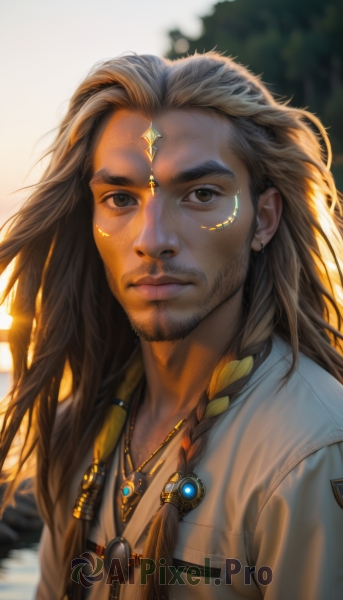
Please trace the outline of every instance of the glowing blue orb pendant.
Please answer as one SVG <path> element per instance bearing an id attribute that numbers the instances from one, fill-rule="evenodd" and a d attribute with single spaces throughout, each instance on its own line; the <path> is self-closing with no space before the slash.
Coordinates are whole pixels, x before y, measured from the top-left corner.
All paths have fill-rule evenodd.
<path id="1" fill-rule="evenodd" d="M 168 503 L 174 504 L 178 510 L 180 519 L 188 513 L 189 511 L 198 506 L 205 496 L 205 486 L 201 479 L 197 477 L 193 472 L 186 476 L 181 472 L 174 472 L 169 478 L 163 488 L 161 495 L 161 504 Z"/>

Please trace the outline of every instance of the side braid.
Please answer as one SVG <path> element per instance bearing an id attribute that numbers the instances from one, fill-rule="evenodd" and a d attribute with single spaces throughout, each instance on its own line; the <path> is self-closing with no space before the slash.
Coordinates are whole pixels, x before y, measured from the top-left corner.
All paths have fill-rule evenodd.
<path id="1" fill-rule="evenodd" d="M 207 404 L 208 406 L 208 397 L 205 392 L 200 398 L 198 403 L 189 415 L 185 429 L 182 438 L 178 456 L 178 462 L 177 469 L 185 474 L 189 474 L 193 469 L 195 465 L 199 460 L 204 452 L 206 440 L 206 434 L 211 426 L 210 419 L 204 420 Z M 194 457 L 196 457 L 196 462 L 194 461 Z"/>
<path id="2" fill-rule="evenodd" d="M 159 510 L 156 515 L 150 528 L 147 540 L 144 549 L 144 556 L 151 558 L 155 561 L 157 568 L 154 575 L 148 579 L 147 585 L 142 586 L 141 600 L 152 600 L 153 598 L 169 600 L 169 592 L 168 585 L 162 585 L 159 580 L 158 573 L 159 560 L 163 557 L 166 561 L 166 565 L 172 565 L 172 553 L 177 541 L 179 524 L 178 509 L 173 505 L 167 502 Z M 187 420 L 187 424 L 183 433 L 178 457 L 177 470 L 186 473 L 191 472 L 191 469 L 199 460 L 198 456 L 205 450 L 206 444 L 201 447 L 201 436 L 198 435 L 196 440 L 194 440 L 194 434 L 199 426 L 205 414 L 208 399 L 207 394 L 203 394 L 200 398 L 198 404 L 191 412 Z"/>
<path id="3" fill-rule="evenodd" d="M 260 365 L 266 357 L 268 351 L 262 352 L 266 347 L 265 342 L 258 345 L 254 344 L 254 351 L 259 350 L 252 370 L 245 376 L 235 381 L 222 390 L 211 399 L 206 391 L 202 394 L 196 406 L 189 415 L 183 434 L 178 455 L 177 470 L 182 472 L 186 475 L 194 471 L 204 454 L 207 447 L 209 432 L 220 416 L 220 413 L 214 416 L 206 417 L 206 410 L 210 402 L 229 393 L 231 400 L 238 395 L 253 373 Z M 141 600 L 169 600 L 169 589 L 168 584 L 161 584 L 159 580 L 159 560 L 164 558 L 167 566 L 172 565 L 172 554 L 178 538 L 179 519 L 177 507 L 170 503 L 165 503 L 160 508 L 153 520 L 144 549 L 144 556 L 153 559 L 156 565 L 155 573 L 147 580 L 147 584 L 141 589 Z M 242 359 L 250 353 L 247 347 L 241 354 Z M 223 357 L 219 364 L 225 363 L 225 357 Z"/>

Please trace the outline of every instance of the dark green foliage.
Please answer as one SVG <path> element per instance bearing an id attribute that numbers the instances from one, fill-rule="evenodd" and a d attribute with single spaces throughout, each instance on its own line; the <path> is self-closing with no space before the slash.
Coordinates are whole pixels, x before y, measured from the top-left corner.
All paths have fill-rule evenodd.
<path id="1" fill-rule="evenodd" d="M 337 164 L 342 163 L 342 167 L 336 167 L 335 171 L 340 187 L 343 187 L 343 0 L 228 0 L 215 4 L 212 14 L 202 17 L 203 31 L 198 39 L 190 39 L 179 30 L 170 31 L 171 48 L 167 55 L 172 60 L 198 51 L 200 53 L 214 49 L 236 58 L 256 74 L 260 75 L 274 93 L 291 100 L 291 105 L 307 108 L 319 116 L 329 131 Z"/>

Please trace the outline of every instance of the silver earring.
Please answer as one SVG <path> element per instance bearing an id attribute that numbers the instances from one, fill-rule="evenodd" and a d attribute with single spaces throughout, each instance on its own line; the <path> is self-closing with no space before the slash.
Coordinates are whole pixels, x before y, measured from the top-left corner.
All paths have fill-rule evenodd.
<path id="1" fill-rule="evenodd" d="M 264 244 L 262 240 L 261 242 L 261 252 L 263 255 L 264 251 Z"/>

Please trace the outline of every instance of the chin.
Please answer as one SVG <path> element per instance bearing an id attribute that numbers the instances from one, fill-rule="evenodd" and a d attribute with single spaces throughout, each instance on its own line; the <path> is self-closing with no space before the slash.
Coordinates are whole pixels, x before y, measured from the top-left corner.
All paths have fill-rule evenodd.
<path id="1" fill-rule="evenodd" d="M 202 316 L 200 314 L 196 314 L 186 319 L 172 320 L 158 315 L 146 322 L 139 322 L 129 316 L 130 323 L 134 331 L 144 340 L 148 342 L 171 342 L 185 339 L 195 330 L 202 320 Z"/>

